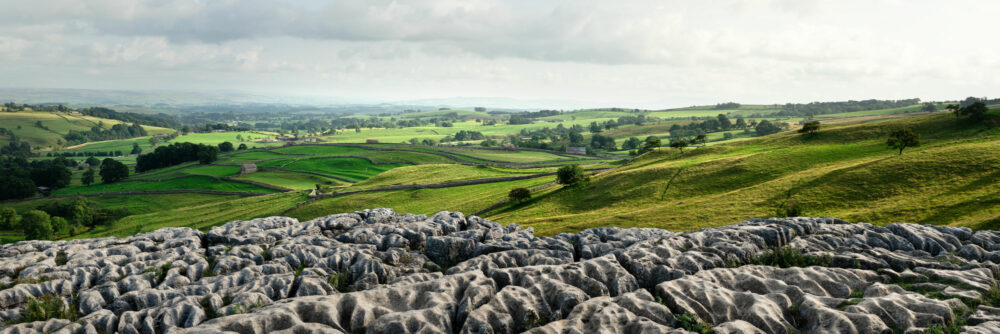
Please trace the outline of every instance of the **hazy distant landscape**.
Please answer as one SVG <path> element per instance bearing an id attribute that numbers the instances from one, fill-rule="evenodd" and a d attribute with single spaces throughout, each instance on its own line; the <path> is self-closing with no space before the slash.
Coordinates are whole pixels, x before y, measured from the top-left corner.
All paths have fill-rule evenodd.
<path id="1" fill-rule="evenodd" d="M 74 224 L 53 232 L 56 238 L 123 236 L 173 225 L 204 229 L 233 220 L 280 214 L 306 220 L 332 212 L 350 211 L 375 206 L 428 215 L 440 211 L 476 212 L 481 216 L 534 227 L 541 236 L 605 226 L 642 226 L 681 230 L 722 225 L 741 219 L 769 216 L 792 200 L 801 214 L 834 217 L 879 224 L 903 221 L 987 228 L 997 225 L 995 183 L 981 183 L 992 175 L 996 111 L 989 110 L 979 119 L 958 115 L 951 108 L 970 106 L 981 99 L 969 98 L 954 101 L 880 100 L 764 105 L 731 103 L 663 110 L 608 108 L 569 110 L 496 110 L 486 107 L 430 107 L 373 113 L 312 110 L 292 111 L 259 109 L 228 111 L 154 110 L 118 112 L 112 109 L 45 103 L 34 105 L 8 103 L 0 113 L 5 139 L 12 148 L 26 142 L 32 151 L 18 154 L 40 170 L 56 156 L 67 166 L 68 176 L 30 172 L 32 181 L 48 188 L 1 204 L 21 212 L 37 208 L 59 217 L 61 208 L 83 200 L 89 210 L 106 214 L 102 223 Z M 215 157 L 201 162 L 196 153 L 170 163 L 137 165 L 137 157 L 147 156 L 152 162 L 158 147 L 170 148 L 187 142 L 213 151 Z M 129 172 L 117 181 L 82 183 L 88 170 L 101 171 L 105 157 L 123 163 Z M 899 154 L 885 143 L 893 129 L 913 129 L 920 137 L 920 145 Z M 556 185 L 557 168 L 578 164 L 590 180 L 572 185 Z M 108 139 L 115 124 L 142 126 L 144 132 Z M 508 194 L 517 187 L 532 190 L 528 199 L 510 200 Z M 800 133 L 806 122 L 819 122 L 815 133 Z M 4 239 L 20 240 L 18 229 L 8 227 Z M 984 99 L 982 104 L 995 108 L 999 101 Z M 197 201 L 163 200 L 180 196 Z"/>

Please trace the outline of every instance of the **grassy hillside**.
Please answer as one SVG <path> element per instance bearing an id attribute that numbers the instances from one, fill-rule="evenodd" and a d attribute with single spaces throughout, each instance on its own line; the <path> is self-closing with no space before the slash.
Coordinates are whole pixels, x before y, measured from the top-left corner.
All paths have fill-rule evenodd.
<path id="1" fill-rule="evenodd" d="M 586 186 L 566 189 L 554 188 L 543 192 L 529 205 L 492 212 L 489 219 L 532 226 L 543 235 L 601 226 L 649 226 L 680 230 L 727 224 L 749 218 L 774 216 L 777 207 L 791 198 L 803 208 L 803 215 L 837 217 L 849 220 L 885 224 L 899 221 L 990 228 L 1000 227 L 1000 154 L 1000 130 L 959 124 L 950 113 L 894 120 L 827 127 L 812 139 L 790 132 L 734 143 L 687 150 L 682 154 L 674 150 L 664 149 L 642 156 L 627 165 L 596 177 Z M 909 127 L 923 135 L 924 146 L 908 149 L 900 156 L 884 144 L 889 132 L 900 127 Z"/>
<path id="2" fill-rule="evenodd" d="M 413 189 L 379 192 L 353 194 L 319 200 L 289 212 L 288 215 L 302 220 L 342 212 L 349 212 L 366 208 L 383 207 L 389 207 L 394 209 L 398 212 L 420 214 L 433 214 L 442 210 L 455 211 L 471 214 L 505 199 L 510 189 L 521 187 L 529 188 L 553 182 L 555 177 L 539 178 L 506 182 L 433 189 Z"/>
<path id="3" fill-rule="evenodd" d="M 109 130 L 113 125 L 122 123 L 121 121 L 72 114 L 63 112 L 46 112 L 24 111 L 22 112 L 0 112 L 0 127 L 10 130 L 22 140 L 29 142 L 33 149 L 46 149 L 58 147 L 63 139 L 63 135 L 68 134 L 71 130 L 82 131 L 89 131 L 92 127 L 100 125 Z M 149 126 L 142 126 L 151 135 L 175 132 L 171 129 Z M 46 128 L 37 127 L 38 122 Z M 127 149 L 131 149 L 130 142 Z"/>

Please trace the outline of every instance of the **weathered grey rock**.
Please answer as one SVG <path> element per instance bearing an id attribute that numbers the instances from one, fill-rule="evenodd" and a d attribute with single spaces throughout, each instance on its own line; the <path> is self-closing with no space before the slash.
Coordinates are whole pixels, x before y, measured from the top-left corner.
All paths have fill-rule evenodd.
<path id="1" fill-rule="evenodd" d="M 682 333 L 679 319 L 699 319 L 718 333 L 862 333 L 919 332 L 966 317 L 968 333 L 1000 331 L 1000 310 L 983 304 L 971 313 L 954 312 L 993 293 L 1000 270 L 1000 232 L 897 223 L 884 227 L 829 218 L 753 219 L 736 224 L 679 233 L 647 228 L 598 228 L 550 237 L 535 237 L 533 229 L 498 223 L 456 212 L 440 212 L 431 216 L 399 214 L 388 208 L 325 216 L 304 222 L 280 216 L 227 223 L 204 233 L 185 228 L 166 228 L 129 237 L 56 241 L 25 241 L 0 247 L 0 333 L 55 331 L 62 333 L 224 333 L 228 332 L 329 333 L 403 333 L 414 332 L 511 333 L 527 331 L 534 333 Z M 17 323 L 30 299 L 52 296 L 79 307 L 80 319 Z M 819 263 L 825 266 L 779 268 L 760 263 L 762 254 L 781 248 L 785 263 Z M 55 261 L 65 253 L 66 263 Z"/>

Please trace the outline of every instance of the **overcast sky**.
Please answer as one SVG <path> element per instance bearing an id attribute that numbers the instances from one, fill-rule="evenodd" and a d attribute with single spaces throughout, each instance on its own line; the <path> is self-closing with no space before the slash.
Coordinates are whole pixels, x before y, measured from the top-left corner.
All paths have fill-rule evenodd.
<path id="1" fill-rule="evenodd" d="M 490 97 L 578 101 L 603 105 L 657 108 L 732 101 L 747 103 L 781 103 L 876 98 L 956 99 L 967 96 L 997 96 L 1000 91 L 1000 43 L 996 43 L 1000 1 L 859 1 L 837 0 L 681 1 L 535 0 L 515 1 L 471 0 L 384 1 L 134 0 L 0 0 L 0 87 L 199 90 L 228 89 L 278 94 L 324 96 L 375 101 L 457 97 Z"/>

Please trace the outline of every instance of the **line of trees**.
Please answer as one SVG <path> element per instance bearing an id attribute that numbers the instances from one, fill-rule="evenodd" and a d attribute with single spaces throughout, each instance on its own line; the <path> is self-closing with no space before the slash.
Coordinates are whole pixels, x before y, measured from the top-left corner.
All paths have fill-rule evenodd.
<path id="1" fill-rule="evenodd" d="M 121 139 L 125 139 L 137 137 L 148 136 L 147 132 L 142 126 L 137 123 L 130 124 L 132 125 L 116 124 L 109 129 L 105 129 L 101 126 L 94 126 L 88 131 L 70 130 L 67 134 L 63 136 L 68 143 L 75 144 L 91 141 L 99 141 Z"/>
<path id="2" fill-rule="evenodd" d="M 207 164 L 217 160 L 219 148 L 215 146 L 200 144 L 195 144 L 188 142 L 182 143 L 174 143 L 170 145 L 157 147 L 154 151 L 147 154 L 139 155 L 136 161 L 136 172 L 138 173 L 154 169 L 166 167 L 192 161 L 198 161 L 203 164 Z"/>
<path id="3" fill-rule="evenodd" d="M 172 116 L 162 113 L 154 115 L 126 112 L 119 112 L 108 108 L 98 107 L 94 107 L 79 110 L 80 114 L 95 117 L 118 120 L 123 122 L 141 124 L 145 125 L 169 128 L 178 128 L 182 125 L 177 119 Z"/>
<path id="4" fill-rule="evenodd" d="M 861 111 L 884 109 L 899 108 L 915 105 L 921 103 L 919 98 L 895 100 L 879 100 L 873 99 L 857 101 L 853 100 L 838 102 L 814 102 L 803 104 L 795 104 L 789 103 L 782 106 L 780 111 L 773 115 L 780 116 L 801 116 L 806 117 L 816 115 Z"/>

